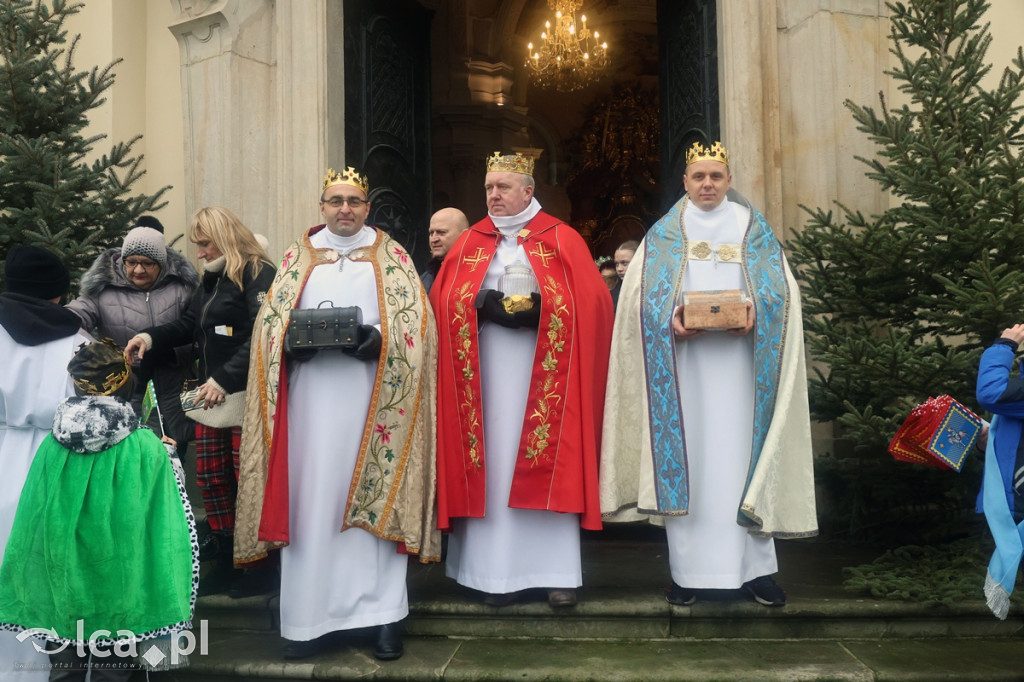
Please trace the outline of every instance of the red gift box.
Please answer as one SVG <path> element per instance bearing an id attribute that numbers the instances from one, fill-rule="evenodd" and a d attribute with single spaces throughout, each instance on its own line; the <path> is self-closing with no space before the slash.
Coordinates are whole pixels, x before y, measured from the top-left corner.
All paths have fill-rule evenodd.
<path id="1" fill-rule="evenodd" d="M 982 420 L 974 413 L 948 395 L 931 398 L 914 408 L 894 436 L 889 445 L 889 452 L 898 460 L 960 471 L 967 455 L 973 447 L 982 429 Z"/>

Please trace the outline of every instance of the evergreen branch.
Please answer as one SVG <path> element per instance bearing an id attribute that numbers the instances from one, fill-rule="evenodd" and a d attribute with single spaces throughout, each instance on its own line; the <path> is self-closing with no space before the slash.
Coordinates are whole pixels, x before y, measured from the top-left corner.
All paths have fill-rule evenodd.
<path id="1" fill-rule="evenodd" d="M 91 112 L 104 103 L 107 90 L 113 85 L 119 58 L 106 65 L 81 70 L 75 67 L 80 36 L 69 37 L 64 26 L 67 18 L 81 9 L 83 3 L 64 0 L 0 0 L 0 56 L 4 59 L 0 83 L 0 262 L 11 244 L 25 242 L 45 245 L 64 257 L 74 277 L 86 269 L 100 250 L 121 242 L 126 227 L 141 214 L 163 206 L 164 187 L 152 195 L 133 191 L 144 174 L 144 158 L 133 151 L 139 136 L 124 142 L 115 142 L 108 153 L 95 158 L 93 149 L 107 138 L 102 134 L 84 135 Z"/>

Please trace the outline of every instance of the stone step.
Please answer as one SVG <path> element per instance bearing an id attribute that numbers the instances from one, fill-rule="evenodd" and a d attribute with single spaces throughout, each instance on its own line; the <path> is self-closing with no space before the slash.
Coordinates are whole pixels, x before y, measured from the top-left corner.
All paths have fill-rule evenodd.
<path id="1" fill-rule="evenodd" d="M 639 640 L 665 638 L 704 640 L 751 639 L 882 639 L 936 637 L 1016 637 L 1024 635 L 1024 608 L 1014 604 L 1006 621 L 996 620 L 980 598 L 948 606 L 925 606 L 918 603 L 860 598 L 842 588 L 842 567 L 869 561 L 875 554 L 859 549 L 816 542 L 778 542 L 779 581 L 788 592 L 789 602 L 784 608 L 768 608 L 755 603 L 738 591 L 702 591 L 693 607 L 670 606 L 663 597 L 670 580 L 663 537 L 647 531 L 640 539 L 593 536 L 584 543 L 584 587 L 579 591 L 580 603 L 573 607 L 556 609 L 547 605 L 544 590 L 531 591 L 522 601 L 500 609 L 481 604 L 480 594 L 462 587 L 446 576 L 442 564 L 423 565 L 411 560 L 409 570 L 410 615 L 405 624 L 408 635 L 420 637 L 472 638 L 564 638 L 580 640 Z M 209 631 L 276 634 L 279 623 L 279 600 L 275 595 L 234 600 L 222 595 L 200 598 L 195 620 L 206 620 Z"/>
<path id="2" fill-rule="evenodd" d="M 520 682 L 603 680 L 608 682 L 773 681 L 812 680 L 929 682 L 934 680 L 985 682 L 1020 680 L 1024 669 L 1024 643 L 1019 638 L 983 639 L 811 640 L 694 640 L 680 639 L 631 641 L 467 639 L 406 637 L 404 657 L 396 661 L 382 662 L 372 658 L 371 645 L 364 641 L 338 642 L 319 655 L 300 661 L 282 661 L 279 640 L 271 634 L 223 633 L 212 635 L 206 655 L 192 654 L 190 668 L 149 675 L 153 682 L 225 682 L 229 680 L 400 680 L 411 682 L 515 681 Z"/>
<path id="3" fill-rule="evenodd" d="M 564 638 L 580 640 L 607 639 L 630 640 L 681 638 L 700 640 L 725 639 L 875 639 L 937 637 L 1017 637 L 1024 634 L 1024 614 L 1016 612 L 1004 622 L 994 618 L 983 602 L 928 608 L 897 602 L 843 600 L 791 599 L 784 608 L 768 608 L 750 601 L 705 601 L 686 607 L 668 605 L 663 596 L 621 592 L 588 596 L 574 608 L 553 609 L 543 601 L 513 605 L 499 609 L 472 603 L 421 602 L 413 605 L 405 628 L 410 635 L 473 638 Z"/>
<path id="4" fill-rule="evenodd" d="M 727 593 L 686 607 L 668 605 L 663 596 L 622 588 L 581 590 L 581 603 L 570 608 L 551 608 L 540 593 L 535 599 L 499 608 L 486 606 L 465 596 L 412 600 L 404 631 L 416 637 L 606 640 L 641 640 L 671 638 L 701 640 L 752 639 L 882 639 L 942 637 L 965 638 L 975 637 L 996 638 L 1024 636 L 1024 611 L 1016 607 L 1005 621 L 996 620 L 982 601 L 929 607 L 903 602 L 851 599 L 792 598 L 784 608 L 768 608 Z M 235 600 L 219 595 L 200 599 L 196 619 L 212 632 L 277 633 L 279 622 L 279 600 L 276 595 Z"/>
<path id="5" fill-rule="evenodd" d="M 275 595 L 234 600 L 222 595 L 201 598 L 197 606 L 196 628 L 205 628 L 206 653 L 193 652 L 189 669 L 150 675 L 155 682 L 227 682 L 231 680 L 337 680 L 474 681 L 609 680 L 613 682 L 679 680 L 908 680 L 972 680 L 992 682 L 1024 680 L 1024 609 L 1015 604 L 1005 622 L 994 618 L 980 598 L 947 607 L 857 597 L 842 590 L 842 567 L 870 561 L 871 552 L 817 543 L 779 543 L 780 583 L 788 590 L 789 602 L 784 608 L 764 608 L 734 591 L 700 592 L 697 603 L 687 608 L 667 604 L 663 590 L 670 581 L 663 542 L 616 540 L 584 543 L 584 582 L 578 606 L 556 609 L 548 605 L 541 590 L 510 606 L 499 608 L 482 605 L 479 594 L 459 586 L 444 575 L 444 566 L 409 564 L 410 617 L 404 622 L 406 654 L 396 662 L 380 662 L 372 657 L 372 639 L 340 634 L 322 654 L 300 661 L 284 661 L 278 629 L 279 598 Z"/>

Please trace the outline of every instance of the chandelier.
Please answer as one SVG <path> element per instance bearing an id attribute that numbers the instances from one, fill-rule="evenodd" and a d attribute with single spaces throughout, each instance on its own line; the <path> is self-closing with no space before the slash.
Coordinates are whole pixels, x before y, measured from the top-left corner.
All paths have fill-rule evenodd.
<path id="1" fill-rule="evenodd" d="M 599 42 L 599 32 L 588 29 L 586 16 L 581 14 L 577 22 L 576 12 L 582 8 L 583 0 L 548 0 L 548 6 L 555 11 L 554 28 L 550 20 L 545 22 L 545 29 L 541 34 L 541 43 L 536 49 L 531 41 L 528 45 L 528 52 L 525 66 L 535 84 L 543 88 L 551 88 L 563 92 L 577 91 L 600 77 L 602 71 L 609 63 L 607 56 L 607 42 Z"/>

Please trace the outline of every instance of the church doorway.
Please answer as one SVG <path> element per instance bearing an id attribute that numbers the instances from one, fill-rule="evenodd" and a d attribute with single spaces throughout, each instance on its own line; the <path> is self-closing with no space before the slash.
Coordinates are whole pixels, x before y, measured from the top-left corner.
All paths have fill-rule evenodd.
<path id="1" fill-rule="evenodd" d="M 546 0 L 345 0 L 346 157 L 365 166 L 373 183 L 374 221 L 400 239 L 421 263 L 426 256 L 426 230 L 431 212 L 448 205 L 462 209 L 473 223 L 486 215 L 482 189 L 485 158 L 495 151 L 528 153 L 536 158 L 537 197 L 547 212 L 567 220 L 584 235 L 596 256 L 611 255 L 622 240 L 639 238 L 681 194 L 685 149 L 695 140 L 717 139 L 719 131 L 716 0 L 584 0 L 588 22 L 610 45 L 611 66 L 600 80 L 572 93 L 543 89 L 529 82 L 523 63 L 528 49 L 553 13 Z"/>
<path id="2" fill-rule="evenodd" d="M 430 26 L 433 13 L 413 0 L 344 0 L 345 81 L 345 158 L 350 165 L 358 165 L 369 178 L 371 210 L 366 222 L 383 229 L 405 246 L 417 263 L 424 263 L 429 257 L 427 226 L 431 212 L 430 111 Z"/>

